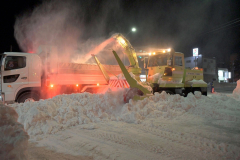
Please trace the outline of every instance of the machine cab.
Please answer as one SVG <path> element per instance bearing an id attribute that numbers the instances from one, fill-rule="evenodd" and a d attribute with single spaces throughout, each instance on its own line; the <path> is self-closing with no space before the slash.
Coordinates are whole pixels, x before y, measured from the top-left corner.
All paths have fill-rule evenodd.
<path id="1" fill-rule="evenodd" d="M 184 57 L 183 53 L 180 53 L 176 52 L 172 49 L 163 49 L 159 50 L 149 53 L 149 59 L 148 57 L 147 67 L 148 71 L 147 80 L 152 83 L 157 83 L 161 85 L 160 82 L 169 83 L 181 83 L 182 86 L 182 84 L 184 69 Z"/>

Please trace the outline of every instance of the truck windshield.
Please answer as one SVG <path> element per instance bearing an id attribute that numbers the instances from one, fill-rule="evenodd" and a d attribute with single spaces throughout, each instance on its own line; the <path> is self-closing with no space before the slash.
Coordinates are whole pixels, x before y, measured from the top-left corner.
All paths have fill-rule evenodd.
<path id="1" fill-rule="evenodd" d="M 5 62 L 4 66 L 5 68 L 3 69 L 7 70 L 11 70 L 18 69 L 26 67 L 26 57 L 24 56 L 7 56 Z"/>
<path id="2" fill-rule="evenodd" d="M 163 66 L 167 65 L 167 55 L 155 55 L 157 56 L 152 56 L 150 57 L 148 66 L 150 67 L 159 66 Z"/>

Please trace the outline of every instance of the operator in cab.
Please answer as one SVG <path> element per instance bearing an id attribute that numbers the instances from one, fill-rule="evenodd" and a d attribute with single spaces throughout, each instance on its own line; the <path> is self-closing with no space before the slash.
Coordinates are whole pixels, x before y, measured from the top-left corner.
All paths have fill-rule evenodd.
<path id="1" fill-rule="evenodd" d="M 8 65 L 6 67 L 7 70 L 15 69 L 13 68 L 15 67 L 13 61 L 11 59 L 8 63 Z"/>

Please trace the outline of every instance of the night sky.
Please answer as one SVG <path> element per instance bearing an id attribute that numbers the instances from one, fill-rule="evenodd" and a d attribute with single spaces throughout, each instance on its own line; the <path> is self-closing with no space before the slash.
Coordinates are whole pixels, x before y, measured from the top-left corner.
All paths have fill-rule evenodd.
<path id="1" fill-rule="evenodd" d="M 125 0 L 84 0 L 80 1 L 70 0 L 77 7 L 78 11 L 71 19 L 76 21 L 80 32 L 79 36 L 82 43 L 88 39 L 101 37 L 107 39 L 114 33 L 122 33 L 127 37 L 134 47 L 142 47 L 173 48 L 177 51 L 182 52 L 187 56 L 191 56 L 193 48 L 198 47 L 201 54 L 211 58 L 215 57 L 220 61 L 224 61 L 227 63 L 231 54 L 240 53 L 240 11 L 239 13 L 240 4 L 240 0 L 174 0 L 157 1 Z M 17 1 L 3 0 L 1 11 L 1 38 L 0 53 L 9 51 L 12 44 L 12 50 L 17 52 L 21 50 L 16 41 L 14 35 L 14 25 L 17 18 L 27 13 L 31 14 L 35 7 L 42 4 L 42 0 L 15 0 Z M 137 33 L 129 33 L 132 27 L 137 27 Z M 64 0 L 58 0 L 57 3 L 64 3 Z M 50 0 L 45 3 L 50 3 Z"/>

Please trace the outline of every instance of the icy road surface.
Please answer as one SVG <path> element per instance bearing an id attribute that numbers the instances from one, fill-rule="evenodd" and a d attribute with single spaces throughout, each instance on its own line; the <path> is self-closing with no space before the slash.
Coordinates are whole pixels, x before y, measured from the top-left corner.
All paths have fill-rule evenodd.
<path id="1" fill-rule="evenodd" d="M 115 92 L 108 92 L 104 94 L 91 94 L 87 93 L 57 96 L 51 99 L 12 105 L 16 110 L 19 115 L 18 121 L 23 124 L 25 129 L 30 136 L 30 141 L 37 143 L 38 146 L 45 147 L 46 149 L 76 156 L 86 156 L 97 160 L 104 159 L 187 159 L 240 159 L 240 85 L 238 85 L 233 95 L 214 94 L 209 97 L 203 96 L 197 91 L 195 95 L 191 94 L 186 97 L 182 97 L 178 95 L 169 95 L 165 93 L 157 94 L 149 98 L 136 102 L 131 101 L 127 104 L 122 103 L 122 89 Z"/>

